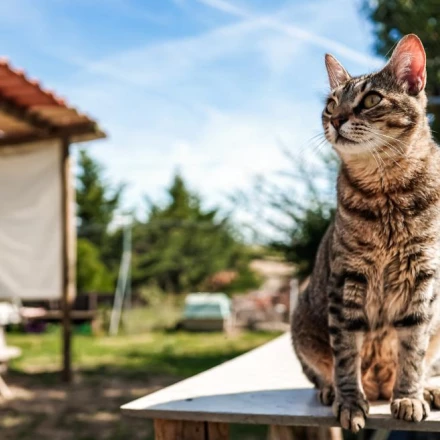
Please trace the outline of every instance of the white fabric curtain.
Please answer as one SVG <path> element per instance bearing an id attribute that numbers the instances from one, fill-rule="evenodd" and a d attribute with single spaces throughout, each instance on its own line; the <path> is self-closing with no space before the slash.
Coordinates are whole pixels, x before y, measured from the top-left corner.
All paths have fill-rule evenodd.
<path id="1" fill-rule="evenodd" d="M 59 141 L 50 142 L 0 149 L 0 299 L 26 299 L 30 300 L 47 299 L 60 299 L 62 292 L 62 246 L 61 165 L 61 149 Z"/>

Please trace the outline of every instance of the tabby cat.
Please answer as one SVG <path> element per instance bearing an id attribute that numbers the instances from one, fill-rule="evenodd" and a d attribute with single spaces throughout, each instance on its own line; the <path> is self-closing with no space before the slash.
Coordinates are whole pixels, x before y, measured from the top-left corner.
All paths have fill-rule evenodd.
<path id="1" fill-rule="evenodd" d="M 422 43 L 416 35 L 407 35 L 399 42 L 386 66 L 378 72 L 353 78 L 333 56 L 326 54 L 325 61 L 331 88 L 322 117 L 325 137 L 333 146 L 341 160 L 337 186 L 337 210 L 335 220 L 323 238 L 308 287 L 300 296 L 292 318 L 292 336 L 294 348 L 307 376 L 316 387 L 322 404 L 333 405 L 333 411 L 343 428 L 356 432 L 364 427 L 369 408 L 368 400 L 391 399 L 391 412 L 395 418 L 418 423 L 429 415 L 430 407 L 440 408 L 440 390 L 424 386 L 440 353 L 440 282 L 439 278 L 440 232 L 440 151 L 432 137 L 426 113 L 427 98 L 424 90 L 426 81 L 426 57 Z"/>

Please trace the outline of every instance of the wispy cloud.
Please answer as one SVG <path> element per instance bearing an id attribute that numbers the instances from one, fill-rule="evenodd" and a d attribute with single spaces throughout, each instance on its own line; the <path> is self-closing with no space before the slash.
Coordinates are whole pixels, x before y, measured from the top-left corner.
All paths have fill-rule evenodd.
<path id="1" fill-rule="evenodd" d="M 250 18 L 251 14 L 244 9 L 233 5 L 226 1 L 222 0 L 195 0 L 197 1 L 211 7 L 223 12 L 235 15 L 236 16 L 246 18 Z"/>
<path id="2" fill-rule="evenodd" d="M 273 10 L 271 15 L 258 13 L 223 0 L 186 0 L 183 6 L 192 10 L 197 3 L 214 10 L 234 19 L 227 24 L 214 25 L 190 35 L 164 38 L 96 60 L 75 59 L 81 69 L 76 78 L 75 94 L 91 112 L 100 116 L 112 135 L 110 145 L 96 146 L 97 155 L 105 161 L 114 179 L 130 181 L 129 201 L 137 200 L 144 191 L 156 192 L 169 181 L 175 169 L 179 168 L 195 188 L 215 202 L 220 202 L 224 195 L 249 184 L 256 173 L 267 174 L 283 167 L 285 161 L 280 151 L 279 138 L 293 150 L 301 149 L 308 156 L 307 141 L 319 126 L 320 104 L 313 95 L 315 85 L 325 85 L 325 74 L 319 51 L 324 49 L 345 57 L 362 66 L 376 64 L 377 59 L 353 50 L 342 43 L 290 24 L 282 10 Z M 303 27 L 312 28 L 317 19 L 311 15 Z M 304 69 L 295 68 L 300 62 Z"/>
<path id="3" fill-rule="evenodd" d="M 335 53 L 354 69 L 377 66 L 377 59 L 368 55 L 365 33 L 354 25 L 357 14 L 349 0 L 334 0 L 338 4 L 349 4 L 345 16 L 323 12 L 327 0 L 316 0 L 309 8 L 292 1 L 287 9 L 283 0 L 264 1 L 264 12 L 255 11 L 252 0 L 172 0 L 154 3 L 154 7 L 130 0 L 112 0 L 112 7 L 106 8 L 106 18 L 114 27 L 107 29 L 98 15 L 103 9 L 81 0 L 83 13 L 87 12 L 88 25 L 86 29 L 80 16 L 59 17 L 61 7 L 30 9 L 21 17 L 15 3 L 8 13 L 23 26 L 32 30 L 17 47 L 22 51 L 31 44 L 34 60 L 40 63 L 41 78 L 82 109 L 97 117 L 111 136 L 109 140 L 91 145 L 92 151 L 105 164 L 112 181 L 127 181 L 129 185 L 126 202 L 127 206 L 138 206 L 144 192 L 156 197 L 170 180 L 176 168 L 180 168 L 192 187 L 204 195 L 210 203 L 221 203 L 227 193 L 248 186 L 256 173 L 267 174 L 286 166 L 280 150 L 279 139 L 293 150 L 301 150 L 313 160 L 313 150 L 307 148 L 307 141 L 320 127 L 318 91 L 327 84 L 322 55 L 323 50 Z M 52 43 L 60 33 L 60 21 L 63 17 L 67 22 L 54 50 Z M 41 53 L 50 49 L 52 55 L 41 61 Z M 94 40 L 93 44 L 84 48 L 84 42 Z M 41 21 L 42 27 L 30 25 Z M 102 26 L 96 31 L 95 21 Z M 19 0 L 22 5 L 31 0 Z M 349 41 L 356 49 L 346 46 Z M 56 0 L 57 5 L 67 1 Z"/>
<path id="4" fill-rule="evenodd" d="M 195 72 L 193 70 L 203 63 L 207 63 L 241 52 L 245 43 L 244 38 L 251 33 L 260 29 L 262 25 L 259 20 L 247 20 L 239 23 L 216 28 L 195 36 L 164 40 L 134 49 L 125 51 L 97 61 L 92 61 L 76 58 L 77 63 L 92 73 L 104 74 L 139 86 L 156 86 L 171 82 L 176 82 Z"/>
<path id="5" fill-rule="evenodd" d="M 351 48 L 346 45 L 334 40 L 309 31 L 297 26 L 283 22 L 275 18 L 274 15 L 268 16 L 260 16 L 256 13 L 244 8 L 240 8 L 224 0 L 195 0 L 198 2 L 221 12 L 229 14 L 237 17 L 255 20 L 258 20 L 268 27 L 276 30 L 293 38 L 301 40 L 322 48 L 327 51 L 331 51 L 338 55 L 343 56 L 364 66 L 373 67 L 377 67 L 382 64 L 379 59 L 360 53 L 356 50 Z"/>

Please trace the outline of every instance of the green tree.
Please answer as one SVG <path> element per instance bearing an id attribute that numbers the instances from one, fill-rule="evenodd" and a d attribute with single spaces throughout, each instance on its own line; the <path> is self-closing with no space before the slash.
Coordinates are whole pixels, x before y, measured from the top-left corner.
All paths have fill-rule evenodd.
<path id="1" fill-rule="evenodd" d="M 417 34 L 423 42 L 427 55 L 427 84 L 426 89 L 429 97 L 440 97 L 440 34 L 438 30 L 440 25 L 440 5 L 438 0 L 363 0 L 363 11 L 371 21 L 376 38 L 375 49 L 378 54 L 386 56 L 402 36 L 411 33 Z M 433 123 L 437 138 L 440 131 L 440 105 L 432 103 L 428 106 L 435 118 Z"/>
<path id="2" fill-rule="evenodd" d="M 281 253 L 287 261 L 292 262 L 295 266 L 296 275 L 301 279 L 306 277 L 311 273 L 321 239 L 334 217 L 336 202 L 336 178 L 339 165 L 338 159 L 334 153 L 316 156 L 313 164 L 286 152 L 286 162 L 290 165 L 287 169 L 267 178 L 259 178 L 250 194 L 240 194 L 236 201 L 249 212 L 254 212 L 257 226 L 256 236 L 273 249 Z"/>
<path id="3" fill-rule="evenodd" d="M 77 288 L 78 292 L 108 292 L 114 290 L 114 278 L 102 261 L 99 251 L 96 246 L 88 240 L 80 237 L 77 242 Z"/>
<path id="4" fill-rule="evenodd" d="M 134 282 L 138 285 L 145 285 L 153 281 L 164 291 L 177 293 L 186 292 L 200 288 L 208 277 L 220 270 L 238 268 L 247 266 L 244 248 L 227 218 L 221 217 L 218 209 L 204 210 L 201 205 L 201 199 L 189 190 L 181 176 L 177 174 L 168 192 L 169 201 L 163 206 L 150 202 L 147 222 L 138 222 L 135 226 L 133 231 L 134 241 L 134 270 L 133 274 Z"/>
<path id="5" fill-rule="evenodd" d="M 77 208 L 77 216 L 79 220 L 78 236 L 86 238 L 100 249 L 104 245 L 108 232 L 108 228 L 113 218 L 115 211 L 119 206 L 124 186 L 120 185 L 113 189 L 103 177 L 103 167 L 89 155 L 85 150 L 81 150 L 79 157 L 79 171 L 77 177 L 77 190 L 76 194 Z"/>
<path id="6" fill-rule="evenodd" d="M 311 274 L 319 245 L 324 234 L 334 217 L 335 209 L 326 203 L 315 206 L 306 208 L 297 219 L 294 224 L 289 235 L 288 241 L 275 240 L 271 244 L 273 248 L 282 251 L 287 261 L 294 263 L 296 276 L 300 279 L 304 279 Z"/>
<path id="7" fill-rule="evenodd" d="M 123 185 L 114 188 L 104 179 L 102 166 L 89 155 L 85 150 L 81 150 L 79 155 L 76 194 L 78 224 L 77 265 L 77 285 L 79 291 L 110 291 L 114 289 L 121 252 L 121 232 L 117 230 L 110 233 L 109 226 L 119 205 L 123 189 Z"/>

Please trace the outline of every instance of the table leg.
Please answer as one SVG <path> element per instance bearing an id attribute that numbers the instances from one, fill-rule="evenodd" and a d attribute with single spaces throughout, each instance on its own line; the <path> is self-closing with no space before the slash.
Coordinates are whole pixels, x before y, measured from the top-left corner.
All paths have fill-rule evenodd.
<path id="1" fill-rule="evenodd" d="M 207 426 L 208 437 L 206 438 L 209 440 L 228 440 L 229 438 L 229 425 L 224 423 L 223 423 L 206 422 Z"/>
<path id="2" fill-rule="evenodd" d="M 156 419 L 154 422 L 155 436 L 155 440 L 228 440 L 229 436 L 229 432 L 228 425 L 217 423 L 205 422 L 183 421 Z"/>
<path id="3" fill-rule="evenodd" d="M 293 427 L 277 425 L 273 425 L 269 427 L 268 440 L 343 440 L 341 428 L 310 427 Z"/>

